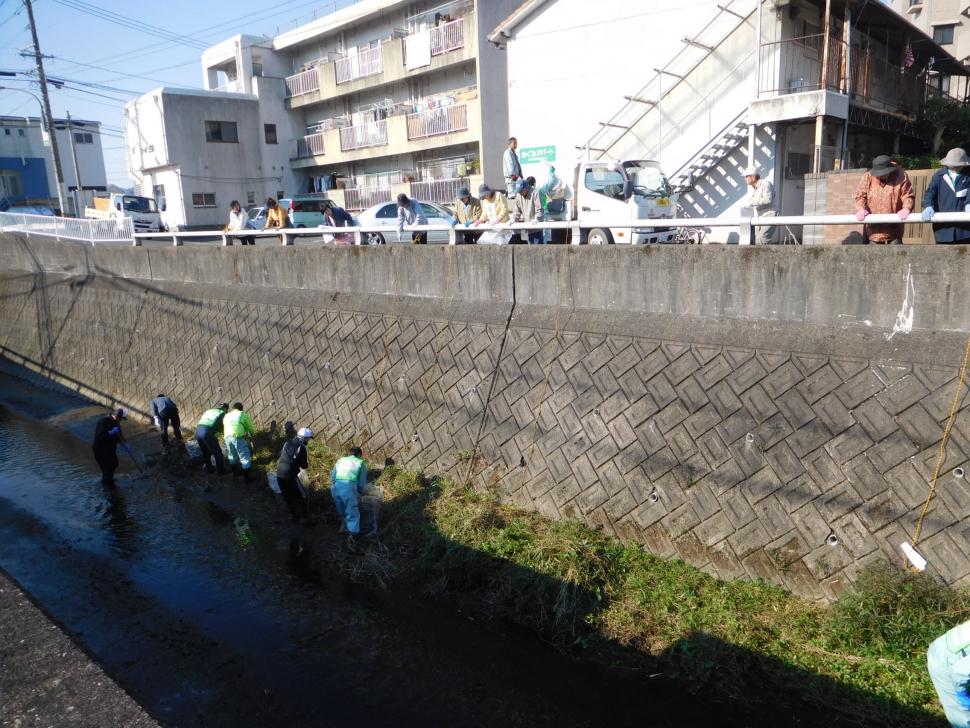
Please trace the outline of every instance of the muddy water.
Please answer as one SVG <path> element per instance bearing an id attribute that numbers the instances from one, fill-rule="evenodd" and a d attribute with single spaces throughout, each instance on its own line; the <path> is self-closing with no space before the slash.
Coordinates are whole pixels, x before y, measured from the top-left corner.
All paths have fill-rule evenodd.
<path id="1" fill-rule="evenodd" d="M 665 679 L 616 675 L 564 657 L 529 636 L 497 623 L 467 618 L 447 607 L 354 584 L 306 559 L 299 534 L 281 518 L 252 523 L 248 530 L 237 527 L 232 486 L 223 482 L 207 493 L 199 477 L 177 482 L 159 476 L 156 467 L 141 475 L 129 463 L 113 493 L 103 489 L 86 440 L 97 410 L 67 396 L 32 389 L 0 373 L 0 565 L 58 621 L 158 720 L 178 726 L 362 725 L 695 725 L 717 712 L 719 725 L 748 724 L 726 718 L 723 709 L 704 705 Z"/>

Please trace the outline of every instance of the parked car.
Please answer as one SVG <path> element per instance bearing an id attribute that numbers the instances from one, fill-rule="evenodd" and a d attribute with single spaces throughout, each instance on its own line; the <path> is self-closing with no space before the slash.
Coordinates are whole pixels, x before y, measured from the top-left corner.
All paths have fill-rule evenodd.
<path id="1" fill-rule="evenodd" d="M 249 218 L 246 224 L 246 227 L 256 230 L 261 230 L 265 227 L 266 221 L 266 210 L 265 206 L 261 206 L 257 207 L 253 207 L 247 211 Z"/>
<path id="2" fill-rule="evenodd" d="M 389 233 L 372 232 L 364 234 L 364 240 L 367 244 L 374 245 L 386 244 L 388 238 L 393 242 L 397 242 L 397 202 L 389 202 L 373 206 L 359 213 L 358 218 L 360 225 L 364 227 L 388 227 Z M 452 214 L 444 207 L 436 203 L 412 200 L 422 205 L 429 225 L 450 225 Z M 448 243 L 448 231 L 430 231 L 428 235 L 428 243 Z"/>
<path id="3" fill-rule="evenodd" d="M 328 198 L 326 194 L 309 193 L 281 199 L 277 202 L 286 208 L 292 225 L 297 228 L 317 227 L 324 223 L 323 207 Z"/>

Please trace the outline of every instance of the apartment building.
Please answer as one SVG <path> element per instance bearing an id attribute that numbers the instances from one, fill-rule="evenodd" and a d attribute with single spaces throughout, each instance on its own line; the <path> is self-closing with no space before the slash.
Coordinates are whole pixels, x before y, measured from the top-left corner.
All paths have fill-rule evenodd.
<path id="1" fill-rule="evenodd" d="M 753 163 L 775 184 L 778 211 L 794 215 L 804 212 L 806 174 L 867 166 L 875 154 L 925 152 L 933 129 L 918 119 L 929 95 L 952 92 L 939 79 L 965 76 L 968 70 L 937 41 L 884 3 L 857 0 L 713 0 L 682 4 L 644 4 L 633 7 L 621 0 L 598 0 L 596 24 L 580 24 L 586 4 L 581 0 L 528 0 L 489 34 L 508 54 L 510 126 L 525 149 L 552 150 L 561 168 L 578 157 L 659 160 L 679 195 L 684 214 L 696 217 L 735 216 L 741 211 L 746 192 L 743 169 Z M 607 65 L 571 49 L 590 47 L 634 48 L 647 34 L 653 39 L 649 62 L 634 64 L 621 52 Z M 571 89 L 583 89 L 583 102 L 556 116 L 556 125 L 534 109 L 559 109 Z M 714 228 L 709 238 L 726 242 L 737 240 L 737 231 Z M 811 242 L 811 231 L 791 230 L 793 237 Z M 543 165 L 535 164 L 527 169 L 538 177 Z"/>
<path id="2" fill-rule="evenodd" d="M 400 192 L 432 201 L 450 202 L 461 185 L 477 186 L 484 179 L 501 184 L 501 158 L 508 135 L 506 55 L 487 41 L 487 33 L 519 4 L 513 0 L 458 0 L 446 3 L 387 0 L 365 0 L 271 39 L 244 35 L 233 37 L 207 50 L 202 57 L 203 90 L 157 89 L 128 104 L 125 111 L 130 167 L 143 193 L 156 196 L 167 224 L 173 227 L 209 227 L 223 223 L 231 199 L 253 206 L 270 195 L 280 197 L 309 192 L 326 192 L 339 204 L 355 211 L 392 199 Z"/>
<path id="3" fill-rule="evenodd" d="M 56 210 L 59 204 L 53 154 L 41 120 L 36 117 L 0 116 L 0 211 L 13 207 L 26 205 L 47 207 Z M 75 215 L 91 202 L 95 192 L 106 190 L 106 174 L 99 121 L 54 119 L 54 125 L 61 161 L 64 184 L 62 190 L 67 208 L 65 213 Z"/>
<path id="4" fill-rule="evenodd" d="M 892 7 L 962 63 L 967 64 L 970 60 L 970 4 L 965 0 L 892 0 Z M 966 83 L 966 77 L 938 74 L 935 81 L 940 90 L 962 99 L 967 98 L 970 88 Z"/>

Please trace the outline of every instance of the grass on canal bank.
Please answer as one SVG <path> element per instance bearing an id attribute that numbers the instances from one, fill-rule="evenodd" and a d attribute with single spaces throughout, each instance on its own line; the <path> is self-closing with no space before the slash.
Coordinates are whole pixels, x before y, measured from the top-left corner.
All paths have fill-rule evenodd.
<path id="1" fill-rule="evenodd" d="M 941 715 L 925 665 L 925 650 L 934 638 L 970 616 L 970 594 L 952 590 L 926 574 L 908 574 L 884 562 L 871 565 L 833 606 L 823 607 L 761 582 L 719 580 L 681 561 L 662 559 L 570 520 L 555 522 L 500 502 L 495 494 L 479 492 L 468 486 L 390 466 L 381 470 L 375 482 L 384 489 L 380 545 L 372 545 L 362 557 L 346 555 L 347 565 L 360 576 L 421 589 L 428 595 L 471 598 L 492 616 L 512 619 L 571 653 L 607 655 L 609 661 L 624 662 L 631 655 L 650 656 L 666 674 L 676 676 L 700 691 L 729 699 L 774 701 L 773 687 L 866 721 L 884 725 L 931 724 Z M 313 440 L 310 445 L 310 475 L 316 508 L 330 508 L 329 473 L 336 456 L 325 444 Z M 280 441 L 266 433 L 257 439 L 256 464 L 271 468 Z"/>

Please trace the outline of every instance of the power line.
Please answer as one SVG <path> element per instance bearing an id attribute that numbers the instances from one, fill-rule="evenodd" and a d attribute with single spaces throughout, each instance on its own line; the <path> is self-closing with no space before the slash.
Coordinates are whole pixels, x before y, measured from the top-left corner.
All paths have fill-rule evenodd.
<path id="1" fill-rule="evenodd" d="M 186 36 L 177 34 L 159 27 L 147 24 L 141 21 L 91 5 L 81 0 L 53 0 L 58 4 L 106 21 L 113 24 L 166 40 L 170 42 L 204 50 L 207 46 L 200 42 L 191 40 Z"/>

